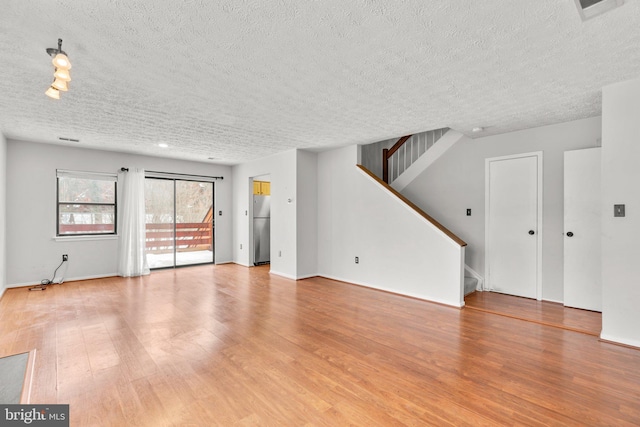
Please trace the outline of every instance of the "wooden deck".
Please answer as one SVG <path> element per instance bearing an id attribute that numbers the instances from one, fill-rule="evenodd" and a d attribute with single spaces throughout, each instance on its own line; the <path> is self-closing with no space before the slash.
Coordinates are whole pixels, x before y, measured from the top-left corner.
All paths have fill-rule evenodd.
<path id="1" fill-rule="evenodd" d="M 513 296 L 492 292 L 475 292 L 465 296 L 465 308 L 477 310 L 554 327 L 600 337 L 602 323 L 602 315 L 598 312 L 564 307 L 562 304 Z"/>
<path id="2" fill-rule="evenodd" d="M 0 301 L 0 356 L 37 349 L 31 403 L 69 403 L 72 426 L 275 425 L 282 426 L 513 425 L 640 425 L 640 351 L 605 343 L 591 335 L 466 308 L 461 310 L 321 278 L 294 281 L 268 274 L 268 267 L 247 268 L 235 265 L 205 266 L 159 271 L 142 278 L 111 278 L 54 285 L 44 292 L 9 288 Z"/>

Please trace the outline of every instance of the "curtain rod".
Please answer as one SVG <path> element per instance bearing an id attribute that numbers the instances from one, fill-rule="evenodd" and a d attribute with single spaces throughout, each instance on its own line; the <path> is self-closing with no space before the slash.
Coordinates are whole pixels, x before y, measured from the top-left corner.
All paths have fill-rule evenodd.
<path id="1" fill-rule="evenodd" d="M 164 172 L 148 170 L 145 170 L 145 172 L 160 174 L 173 175 L 180 176 L 197 178 L 201 178 L 218 179 L 222 180 L 225 178 L 222 176 L 214 176 L 196 175 L 188 174 L 176 173 Z M 130 168 L 122 167 L 121 167 L 120 171 L 123 172 L 128 172 Z"/>
<path id="2" fill-rule="evenodd" d="M 145 172 L 161 174 L 173 175 L 180 176 L 197 178 L 201 178 L 218 179 L 222 180 L 225 178 L 222 176 L 216 176 L 196 175 L 179 173 L 163 172 L 159 171 L 145 170 Z"/>

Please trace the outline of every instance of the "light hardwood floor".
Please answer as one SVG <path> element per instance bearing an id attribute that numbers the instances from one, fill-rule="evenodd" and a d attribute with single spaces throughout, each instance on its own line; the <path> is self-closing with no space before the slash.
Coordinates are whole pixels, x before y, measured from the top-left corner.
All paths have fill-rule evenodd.
<path id="1" fill-rule="evenodd" d="M 38 348 L 31 403 L 70 403 L 72 426 L 272 425 L 276 426 L 411 425 L 640 425 L 640 351 L 598 341 L 598 337 L 470 309 L 460 310 L 321 278 L 293 281 L 268 274 L 268 267 L 249 268 L 225 264 L 162 271 L 137 279 L 114 278 L 59 284 L 41 293 L 9 288 L 0 302 L 0 356 Z"/>
<path id="2" fill-rule="evenodd" d="M 588 334 L 599 337 L 601 332 L 602 320 L 602 314 L 598 312 L 564 307 L 563 304 L 507 295 L 493 292 L 475 292 L 465 297 L 466 308 L 478 310 L 542 324 Z"/>

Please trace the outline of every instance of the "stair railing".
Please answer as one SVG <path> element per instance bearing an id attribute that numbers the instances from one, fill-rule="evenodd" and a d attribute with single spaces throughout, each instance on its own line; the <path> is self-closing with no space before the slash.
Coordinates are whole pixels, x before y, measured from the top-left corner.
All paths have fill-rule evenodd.
<path id="1" fill-rule="evenodd" d="M 383 162 L 383 181 L 388 184 L 389 182 L 389 160 L 399 149 L 399 148 L 403 146 L 406 141 L 410 139 L 414 135 L 407 135 L 402 137 L 389 149 L 383 149 L 383 154 L 382 158 Z"/>
<path id="2" fill-rule="evenodd" d="M 402 136 L 390 149 L 383 149 L 382 161 L 383 181 L 388 184 L 392 182 L 439 140 L 450 128 L 441 128 L 417 134 Z"/>

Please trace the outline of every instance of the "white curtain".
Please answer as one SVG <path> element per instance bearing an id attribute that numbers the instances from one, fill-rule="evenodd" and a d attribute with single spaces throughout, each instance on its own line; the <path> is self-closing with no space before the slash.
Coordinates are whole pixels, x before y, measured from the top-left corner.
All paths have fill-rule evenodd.
<path id="1" fill-rule="evenodd" d="M 122 210 L 118 243 L 118 275 L 128 277 L 146 275 L 150 273 L 146 257 L 145 206 L 144 189 L 145 175 L 143 170 L 131 168 L 129 172 L 125 172 L 120 175 L 123 181 L 121 202 Z"/>

